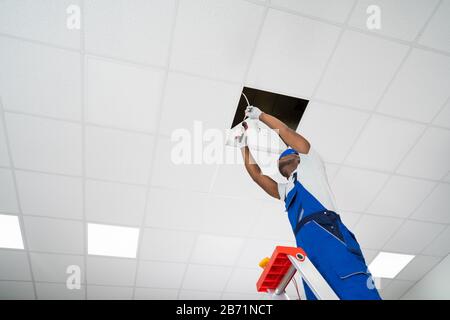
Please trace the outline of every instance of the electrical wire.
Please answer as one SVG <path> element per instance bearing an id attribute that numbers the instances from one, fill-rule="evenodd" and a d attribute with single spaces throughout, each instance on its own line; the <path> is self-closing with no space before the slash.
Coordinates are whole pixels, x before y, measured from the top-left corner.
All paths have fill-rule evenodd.
<path id="1" fill-rule="evenodd" d="M 302 300 L 301 299 L 299 291 L 297 282 L 294 276 L 292 279 L 292 280 L 295 286 L 296 292 L 297 292 L 298 300 Z"/>
<path id="2" fill-rule="evenodd" d="M 244 97 L 247 103 L 247 106 L 250 106 L 249 99 L 248 101 L 247 97 L 243 91 L 242 94 Z"/>

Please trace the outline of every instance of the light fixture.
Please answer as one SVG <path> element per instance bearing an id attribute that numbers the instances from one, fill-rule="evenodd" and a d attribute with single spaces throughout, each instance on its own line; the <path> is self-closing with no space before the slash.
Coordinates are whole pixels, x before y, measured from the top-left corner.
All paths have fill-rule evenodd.
<path id="1" fill-rule="evenodd" d="M 392 279 L 409 263 L 410 263 L 415 256 L 414 255 L 402 254 L 386 252 L 380 252 L 375 258 L 369 266 L 369 269 L 373 277 L 378 278 L 388 278 Z"/>
<path id="2" fill-rule="evenodd" d="M 139 229 L 137 228 L 88 223 L 88 254 L 94 255 L 111 256 L 117 257 L 136 258 L 139 233 Z"/>
<path id="3" fill-rule="evenodd" d="M 18 216 L 10 215 L 0 215 L 0 248 L 20 249 L 24 249 L 23 241 L 19 221 Z"/>

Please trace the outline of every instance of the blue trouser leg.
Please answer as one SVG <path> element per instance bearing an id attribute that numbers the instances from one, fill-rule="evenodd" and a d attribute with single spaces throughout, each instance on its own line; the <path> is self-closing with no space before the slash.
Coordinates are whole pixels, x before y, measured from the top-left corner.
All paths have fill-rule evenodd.
<path id="1" fill-rule="evenodd" d="M 297 242 L 298 246 L 303 248 L 311 261 L 340 299 L 361 300 L 376 300 L 381 299 L 374 285 L 358 244 L 352 233 L 340 221 L 338 222 L 343 239 L 339 239 L 325 229 L 314 220 L 305 224 L 297 236 Z M 316 299 L 310 288 L 305 283 L 305 292 L 308 299 Z"/>

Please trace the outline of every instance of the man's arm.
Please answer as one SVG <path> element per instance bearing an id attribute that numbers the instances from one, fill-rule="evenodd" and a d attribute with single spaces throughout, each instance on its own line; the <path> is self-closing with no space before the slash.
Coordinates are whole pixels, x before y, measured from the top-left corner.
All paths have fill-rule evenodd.
<path id="1" fill-rule="evenodd" d="M 263 174 L 260 168 L 252 156 L 248 147 L 246 146 L 241 149 L 244 160 L 245 167 L 247 171 L 253 180 L 265 191 L 270 195 L 276 199 L 280 199 L 277 183 L 269 177 Z"/>
<path id="2" fill-rule="evenodd" d="M 281 121 L 275 117 L 270 115 L 263 112 L 259 117 L 259 119 L 273 130 L 277 130 L 280 137 L 287 145 L 299 152 L 303 154 L 308 154 L 310 147 L 310 143 L 302 136 L 287 126 Z"/>

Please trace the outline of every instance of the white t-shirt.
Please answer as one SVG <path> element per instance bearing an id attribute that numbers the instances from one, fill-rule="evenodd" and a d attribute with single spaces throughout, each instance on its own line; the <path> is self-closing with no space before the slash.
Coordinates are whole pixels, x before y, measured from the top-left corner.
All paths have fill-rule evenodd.
<path id="1" fill-rule="evenodd" d="M 308 154 L 300 154 L 300 162 L 298 167 L 291 175 L 286 183 L 278 183 L 278 190 L 281 200 L 285 200 L 286 196 L 294 186 L 293 174 L 297 171 L 297 179 L 305 188 L 309 192 L 327 209 L 332 211 L 336 211 L 334 196 L 328 182 L 328 180 L 324 163 L 319 154 L 311 147 Z"/>

